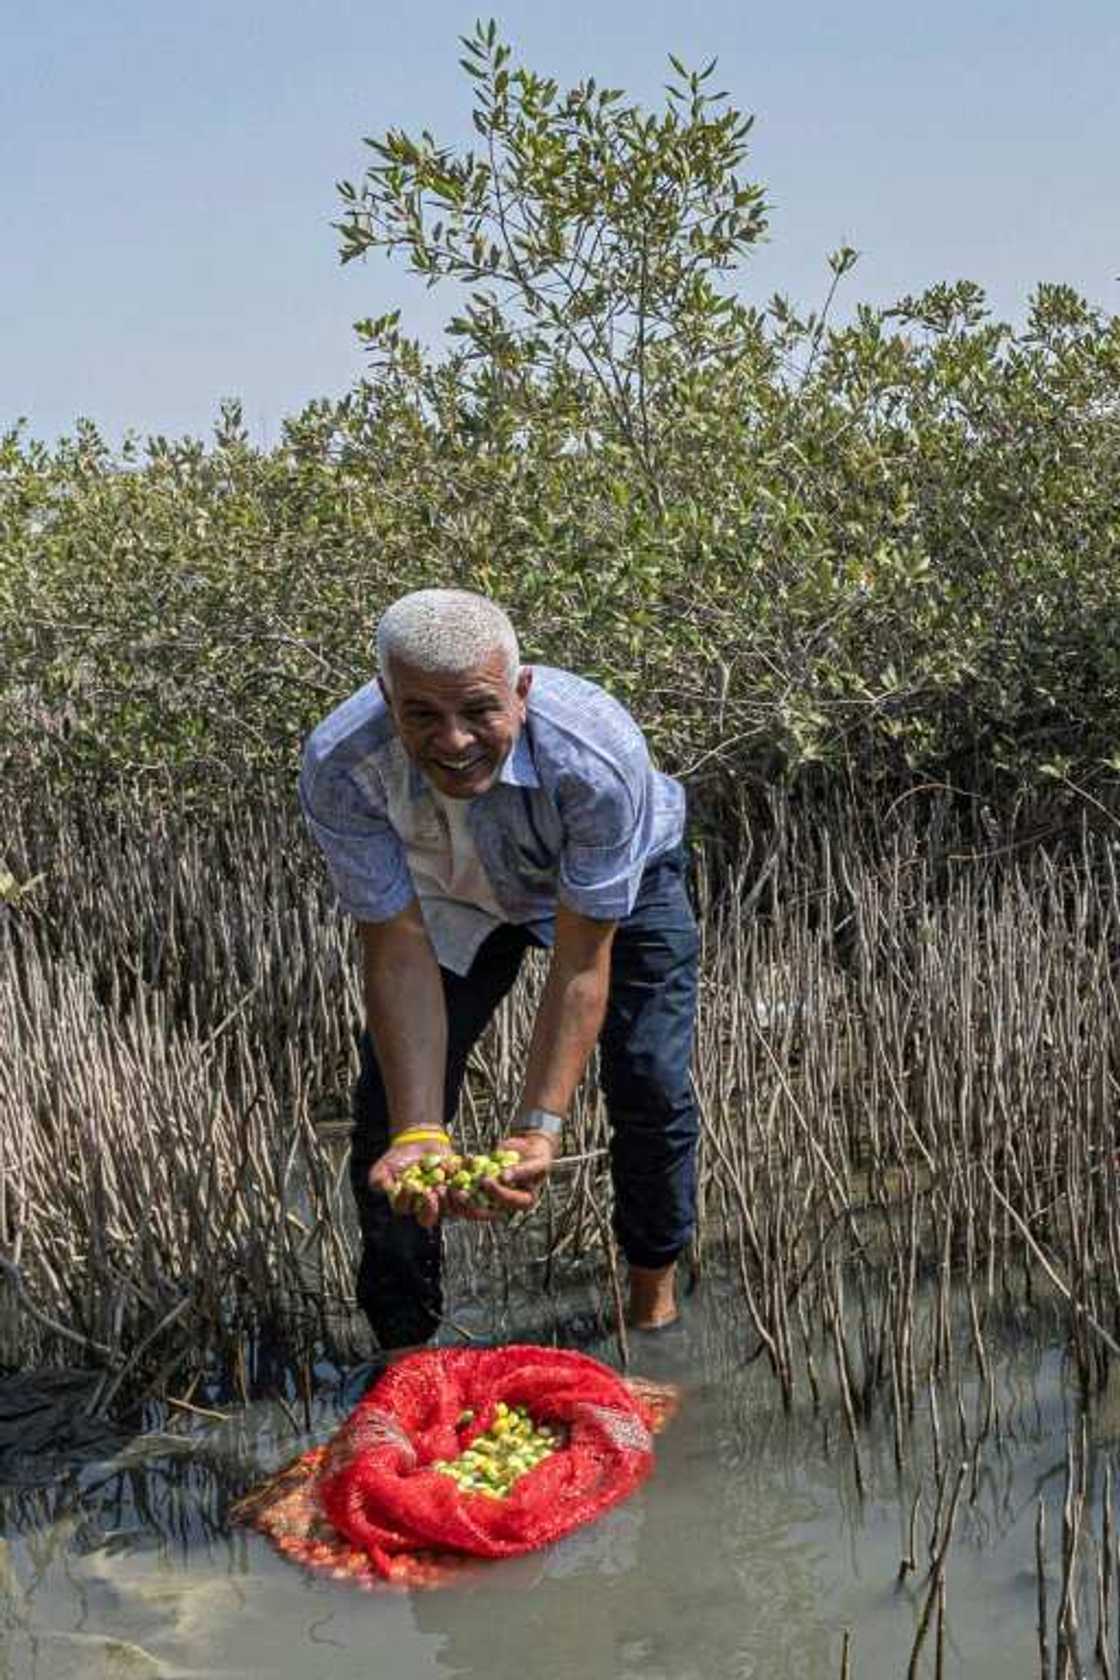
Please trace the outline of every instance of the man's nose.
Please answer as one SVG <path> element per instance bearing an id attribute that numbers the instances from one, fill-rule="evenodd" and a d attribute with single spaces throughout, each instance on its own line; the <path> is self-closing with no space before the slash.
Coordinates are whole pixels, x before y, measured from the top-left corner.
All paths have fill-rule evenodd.
<path id="1" fill-rule="evenodd" d="M 473 738 L 464 721 L 454 716 L 443 720 L 440 727 L 434 744 L 441 755 L 454 757 L 468 750 L 473 743 Z"/>

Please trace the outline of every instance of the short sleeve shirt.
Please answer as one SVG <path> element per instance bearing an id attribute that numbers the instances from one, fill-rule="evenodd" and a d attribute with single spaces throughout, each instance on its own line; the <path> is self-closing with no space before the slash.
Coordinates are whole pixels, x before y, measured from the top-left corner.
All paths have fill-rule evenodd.
<path id="1" fill-rule="evenodd" d="M 525 723 L 492 788 L 466 803 L 466 824 L 492 896 L 478 894 L 486 903 L 458 905 L 433 887 L 430 873 L 410 868 L 442 823 L 438 798 L 408 758 L 376 682 L 349 697 L 317 727 L 306 745 L 300 779 L 300 798 L 308 825 L 324 856 L 343 911 L 363 921 L 385 922 L 418 897 L 440 963 L 465 975 L 481 942 L 495 925 L 495 908 L 506 922 L 528 925 L 543 943 L 551 944 L 558 903 L 594 920 L 621 920 L 631 913 L 645 867 L 681 844 L 686 802 L 681 784 L 654 768 L 642 732 L 625 708 L 595 684 L 565 671 L 534 665 Z"/>

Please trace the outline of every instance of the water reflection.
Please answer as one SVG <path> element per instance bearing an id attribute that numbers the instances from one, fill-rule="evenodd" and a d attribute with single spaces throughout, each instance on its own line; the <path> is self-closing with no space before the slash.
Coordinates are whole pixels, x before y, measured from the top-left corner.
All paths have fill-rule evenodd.
<path id="1" fill-rule="evenodd" d="M 887 1407 L 873 1414 L 859 1440 L 867 1497 L 860 1498 L 839 1408 L 822 1370 L 819 1410 L 806 1388 L 787 1414 L 761 1361 L 749 1362 L 751 1345 L 733 1296 L 710 1283 L 688 1303 L 684 1332 L 634 1344 L 637 1372 L 682 1384 L 683 1407 L 659 1445 L 656 1474 L 635 1499 L 540 1555 L 477 1569 L 452 1589 L 412 1595 L 369 1594 L 300 1574 L 255 1535 L 228 1527 L 228 1506 L 262 1474 L 333 1429 L 372 1373 L 366 1368 L 316 1399 L 309 1431 L 294 1428 L 291 1407 L 261 1402 L 219 1425 L 153 1418 L 160 1426 L 88 1463 L 72 1463 L 42 1485 L 0 1488 L 0 1680 L 65 1680 L 66 1675 L 275 1676 L 280 1680 L 470 1676 L 515 1680 L 530 1672 L 554 1680 L 710 1680 L 714 1676 L 836 1680 L 842 1628 L 852 1627 L 854 1680 L 904 1673 L 918 1614 L 933 1500 L 931 1468 L 936 1455 L 955 1464 L 988 1417 L 988 1435 L 970 1460 L 949 1567 L 948 1673 L 1002 1677 L 1035 1672 L 1033 1519 L 1040 1494 L 1059 1530 L 1066 1431 L 1075 1413 L 1063 1383 L 1060 1350 L 1039 1347 L 1014 1320 L 1001 1328 L 989 1392 L 966 1364 L 942 1397 L 937 1451 L 929 1399 L 916 1406 L 900 1471 Z M 615 1354 L 594 1293 L 583 1288 L 532 1311 L 466 1305 L 479 1335 L 487 1314 L 506 1336 L 575 1343 L 604 1358 Z M 1115 1445 L 1110 1396 L 1094 1416 L 1095 1476 Z M 897 1581 L 918 1493 L 918 1574 Z"/>

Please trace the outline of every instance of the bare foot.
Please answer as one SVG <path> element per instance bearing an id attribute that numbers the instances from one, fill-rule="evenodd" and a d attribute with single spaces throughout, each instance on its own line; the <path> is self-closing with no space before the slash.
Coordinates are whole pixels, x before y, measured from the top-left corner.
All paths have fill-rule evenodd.
<path id="1" fill-rule="evenodd" d="M 635 1329 L 658 1329 L 673 1323 L 678 1316 L 675 1287 L 675 1262 L 658 1268 L 646 1268 L 629 1265 L 630 1293 L 628 1323 Z"/>

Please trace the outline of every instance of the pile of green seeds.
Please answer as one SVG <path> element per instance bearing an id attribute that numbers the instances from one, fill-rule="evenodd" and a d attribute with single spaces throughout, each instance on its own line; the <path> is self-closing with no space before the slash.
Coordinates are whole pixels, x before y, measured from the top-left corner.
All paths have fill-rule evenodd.
<path id="1" fill-rule="evenodd" d="M 507 1496 L 518 1478 L 555 1452 L 563 1440 L 559 1431 L 547 1425 L 536 1425 L 526 1408 L 498 1402 L 490 1429 L 474 1438 L 465 1451 L 455 1460 L 437 1460 L 429 1467 L 453 1479 L 462 1492 L 477 1493 L 494 1499 Z M 460 1415 L 460 1427 L 474 1419 L 470 1412 Z"/>
<path id="2" fill-rule="evenodd" d="M 515 1150 L 498 1150 L 494 1154 L 465 1156 L 428 1153 L 405 1167 L 395 1182 L 391 1196 L 394 1209 L 398 1212 L 413 1212 L 418 1203 L 422 1204 L 429 1189 L 453 1188 L 464 1193 L 476 1207 L 492 1205 L 486 1189 L 486 1181 L 497 1179 L 504 1169 L 516 1164 L 520 1158 Z"/>

